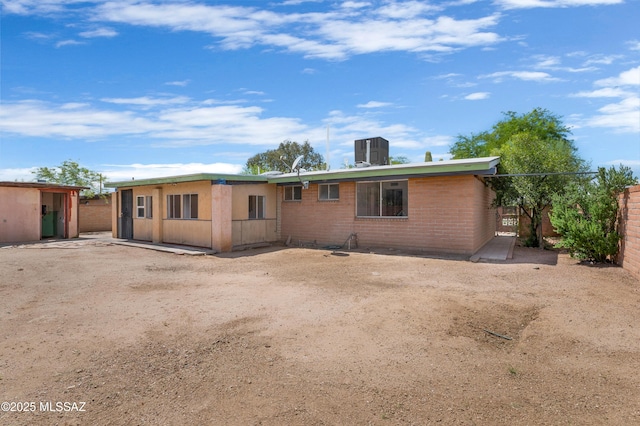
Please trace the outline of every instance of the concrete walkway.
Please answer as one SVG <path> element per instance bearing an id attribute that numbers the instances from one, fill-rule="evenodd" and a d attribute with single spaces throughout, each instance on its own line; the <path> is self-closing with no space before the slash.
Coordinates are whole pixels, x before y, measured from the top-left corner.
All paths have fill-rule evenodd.
<path id="1" fill-rule="evenodd" d="M 194 256 L 211 255 L 216 253 L 217 251 L 205 248 L 181 245 L 167 244 L 161 244 L 142 241 L 113 238 L 110 233 L 102 232 L 104 233 L 84 233 L 80 235 L 80 239 L 101 241 L 119 245 L 141 248 L 146 249 L 183 255 L 190 255 Z"/>
<path id="2" fill-rule="evenodd" d="M 473 262 L 484 261 L 503 261 L 512 258 L 516 240 L 516 236 L 496 236 L 487 243 L 472 256 L 468 259 Z"/>

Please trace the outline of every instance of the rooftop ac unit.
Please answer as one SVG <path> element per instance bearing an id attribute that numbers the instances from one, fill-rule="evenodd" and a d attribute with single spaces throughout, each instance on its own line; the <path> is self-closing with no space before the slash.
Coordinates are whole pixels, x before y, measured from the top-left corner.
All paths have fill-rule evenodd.
<path id="1" fill-rule="evenodd" d="M 365 139 L 355 140 L 354 146 L 356 167 L 358 164 L 377 165 L 389 165 L 389 141 L 381 137 L 374 137 Z"/>

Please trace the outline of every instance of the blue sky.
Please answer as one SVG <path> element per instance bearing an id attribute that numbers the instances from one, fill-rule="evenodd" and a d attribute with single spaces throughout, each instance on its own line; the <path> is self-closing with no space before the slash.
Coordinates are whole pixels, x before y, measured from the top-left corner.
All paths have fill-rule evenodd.
<path id="1" fill-rule="evenodd" d="M 640 1 L 631 0 L 366 1 L 278 0 L 268 1 L 2 0 L 1 39 L 0 180 L 34 180 L 30 171 L 41 166 L 54 167 L 69 158 L 116 181 L 202 172 L 237 173 L 253 154 L 277 147 L 282 140 L 309 141 L 336 169 L 353 160 L 353 140 L 381 136 L 389 140 L 391 154 L 422 162 L 425 151 L 431 151 L 435 160 L 449 158 L 448 149 L 458 136 L 489 130 L 508 110 L 523 114 L 537 107 L 549 110 L 569 125 L 580 155 L 595 167 L 625 163 L 640 177 Z"/>

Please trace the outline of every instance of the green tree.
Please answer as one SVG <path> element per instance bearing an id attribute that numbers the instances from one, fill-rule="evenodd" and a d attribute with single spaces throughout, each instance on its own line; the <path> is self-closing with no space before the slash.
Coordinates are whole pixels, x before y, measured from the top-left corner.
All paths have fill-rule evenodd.
<path id="1" fill-rule="evenodd" d="M 391 165 L 400 164 L 406 164 L 410 163 L 410 160 L 405 156 L 392 156 L 389 158 L 389 162 Z"/>
<path id="2" fill-rule="evenodd" d="M 598 262 L 605 262 L 614 258 L 618 252 L 621 235 L 617 232 L 619 203 L 617 199 L 627 186 L 637 184 L 637 180 L 634 176 L 630 168 L 621 165 L 618 171 L 613 167 L 607 169 L 600 167 L 594 180 L 572 183 L 564 194 L 558 194 L 553 197 L 553 211 L 550 216 L 552 224 L 562 238 L 557 247 L 567 248 L 572 256 L 580 259 Z"/>
<path id="3" fill-rule="evenodd" d="M 468 136 L 460 136 L 449 149 L 454 159 L 479 157 L 496 155 L 501 157 L 498 173 L 512 176 L 491 179 L 490 184 L 496 192 L 496 205 L 505 206 L 518 205 L 530 219 L 530 237 L 525 241 L 526 245 L 543 247 L 542 222 L 543 211 L 550 206 L 554 194 L 563 192 L 568 183 L 576 177 L 570 173 L 586 172 L 586 164 L 578 155 L 573 141 L 569 139 L 570 129 L 564 125 L 559 117 L 544 109 L 537 108 L 528 113 L 519 115 L 514 112 L 506 112 L 504 119 L 495 124 L 491 130 Z"/>
<path id="4" fill-rule="evenodd" d="M 299 164 L 300 167 L 309 170 L 314 170 L 325 169 L 325 165 L 323 156 L 315 151 L 313 147 L 306 141 L 302 144 L 292 141 L 288 141 L 281 142 L 278 148 L 254 155 L 247 160 L 243 173 L 248 174 L 257 174 L 269 171 L 276 171 L 291 172 L 289 168 L 298 156 L 304 156 Z"/>
<path id="5" fill-rule="evenodd" d="M 43 180 L 54 183 L 65 185 L 82 186 L 90 188 L 82 191 L 81 195 L 89 197 L 93 197 L 97 194 L 102 194 L 102 189 L 106 180 L 103 175 L 99 173 L 80 166 L 77 162 L 70 160 L 66 160 L 59 166 L 51 168 L 45 167 L 41 167 L 32 172 L 38 180 Z"/>

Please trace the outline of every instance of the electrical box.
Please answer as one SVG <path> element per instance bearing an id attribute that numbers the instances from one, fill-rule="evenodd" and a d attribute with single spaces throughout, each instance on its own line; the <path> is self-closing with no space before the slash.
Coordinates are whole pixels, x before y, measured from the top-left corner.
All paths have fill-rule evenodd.
<path id="1" fill-rule="evenodd" d="M 381 137 L 374 137 L 365 139 L 355 140 L 354 146 L 355 154 L 355 161 L 356 165 L 359 163 L 368 163 L 372 165 L 389 165 L 389 141 Z M 367 151 L 368 153 L 368 159 L 367 156 Z"/>

